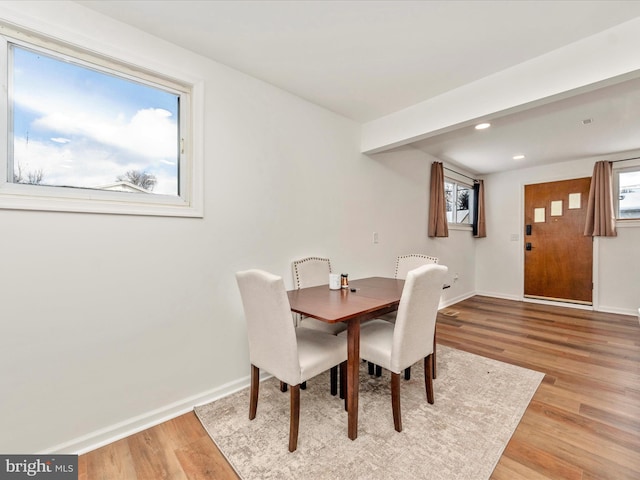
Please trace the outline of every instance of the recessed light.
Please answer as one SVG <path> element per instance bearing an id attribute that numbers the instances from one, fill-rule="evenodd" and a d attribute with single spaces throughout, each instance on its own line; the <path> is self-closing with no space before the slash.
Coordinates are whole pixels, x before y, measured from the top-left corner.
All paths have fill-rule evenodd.
<path id="1" fill-rule="evenodd" d="M 521 160 L 525 158 L 525 155 L 521 154 L 517 154 L 519 155 L 515 155 L 511 158 L 513 158 L 513 160 Z"/>
<path id="2" fill-rule="evenodd" d="M 476 125 L 475 128 L 477 130 L 481 130 L 489 128 L 491 125 L 491 124 L 487 122 L 485 123 L 481 123 Z"/>

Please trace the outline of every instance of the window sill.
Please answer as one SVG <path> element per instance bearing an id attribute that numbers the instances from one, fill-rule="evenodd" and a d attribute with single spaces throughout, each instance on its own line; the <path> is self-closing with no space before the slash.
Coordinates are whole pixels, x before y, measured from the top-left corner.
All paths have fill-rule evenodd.
<path id="1" fill-rule="evenodd" d="M 8 184 L 4 184 L 0 189 L 0 209 L 48 211 L 83 213 L 130 215 L 184 217 L 203 217 L 202 207 L 200 201 L 191 202 L 179 197 L 170 197 L 158 195 L 150 196 L 143 194 L 117 192 L 87 191 L 71 189 L 60 193 L 59 189 L 50 187 L 38 187 Z"/>
<path id="2" fill-rule="evenodd" d="M 449 223 L 448 226 L 449 230 L 453 230 L 470 231 L 472 230 L 472 225 L 466 224 L 455 224 Z"/>
<path id="3" fill-rule="evenodd" d="M 640 219 L 630 219 L 622 220 L 618 219 L 617 221 L 616 219 L 616 228 L 640 227 Z"/>

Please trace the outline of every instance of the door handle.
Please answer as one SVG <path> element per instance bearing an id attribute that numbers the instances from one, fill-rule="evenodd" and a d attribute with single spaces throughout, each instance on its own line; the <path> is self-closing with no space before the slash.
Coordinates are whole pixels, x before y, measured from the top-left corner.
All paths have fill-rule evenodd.
<path id="1" fill-rule="evenodd" d="M 532 249 L 532 244 L 529 242 L 527 242 L 525 247 L 527 251 L 531 251 Z"/>

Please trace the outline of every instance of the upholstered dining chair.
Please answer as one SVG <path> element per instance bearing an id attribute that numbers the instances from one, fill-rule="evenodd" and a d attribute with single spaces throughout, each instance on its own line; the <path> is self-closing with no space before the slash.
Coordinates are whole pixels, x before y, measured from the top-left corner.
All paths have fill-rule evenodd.
<path id="1" fill-rule="evenodd" d="M 426 264 L 437 264 L 439 258 L 422 254 L 408 254 L 406 255 L 402 255 L 397 257 L 396 261 L 395 278 L 400 279 L 406 279 L 408 272 L 416 268 Z"/>
<path id="2" fill-rule="evenodd" d="M 257 412 L 260 368 L 290 386 L 290 412 L 289 451 L 293 452 L 297 448 L 300 408 L 300 385 L 307 380 L 327 370 L 331 370 L 333 380 L 337 375 L 337 366 L 342 364 L 345 369 L 347 357 L 347 344 L 346 337 L 339 337 L 322 332 L 301 327 L 296 328 L 291 320 L 289 301 L 282 278 L 264 271 L 255 269 L 235 273 L 239 288 L 247 324 L 251 370 L 251 379 L 249 419 L 253 421 Z"/>
<path id="3" fill-rule="evenodd" d="M 308 257 L 292 261 L 293 278 L 296 289 L 318 286 L 326 284 L 328 289 L 329 277 L 331 270 L 331 266 L 329 258 L 315 257 Z M 299 318 L 298 325 L 308 328 L 321 331 L 335 335 L 347 329 L 346 323 L 342 322 L 332 324 L 308 317 L 300 316 Z"/>
<path id="4" fill-rule="evenodd" d="M 408 272 L 423 265 L 430 264 L 437 264 L 439 258 L 422 254 L 409 254 L 398 256 L 396 260 L 395 279 L 406 279 Z M 434 334 L 433 349 L 433 379 L 436 379 L 436 338 Z M 394 323 L 397 312 L 392 312 L 380 318 L 382 319 Z M 405 371 L 405 379 L 408 380 L 410 379 L 411 368 L 409 366 Z M 375 375 L 380 376 L 380 370 L 378 367 Z M 368 373 L 373 374 L 371 366 Z"/>
<path id="5" fill-rule="evenodd" d="M 434 264 L 428 264 L 408 272 L 398 309 L 395 324 L 378 319 L 362 324 L 360 336 L 360 357 L 390 371 L 391 375 L 392 407 L 395 431 L 402 431 L 400 399 L 400 373 L 419 360 L 424 359 L 425 390 L 428 402 L 434 404 L 434 395 L 432 379 L 433 339 L 435 332 L 436 318 L 444 280 L 447 272 L 447 267 Z"/>

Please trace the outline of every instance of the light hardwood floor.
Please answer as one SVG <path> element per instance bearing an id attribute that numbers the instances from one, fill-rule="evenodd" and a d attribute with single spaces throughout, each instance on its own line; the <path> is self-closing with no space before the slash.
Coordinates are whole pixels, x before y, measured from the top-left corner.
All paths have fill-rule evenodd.
<path id="1" fill-rule="evenodd" d="M 444 309 L 439 315 L 437 329 L 438 343 L 542 372 L 546 375 L 502 456 L 491 478 L 495 480 L 636 480 L 640 478 L 640 328 L 637 317 L 602 313 L 476 296 Z M 235 474 L 206 433 L 192 412 L 170 421 L 81 456 L 79 460 L 80 480 L 237 479 Z M 437 400 L 437 379 L 434 392 Z"/>

